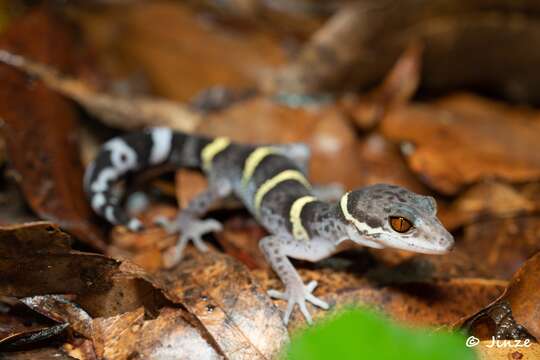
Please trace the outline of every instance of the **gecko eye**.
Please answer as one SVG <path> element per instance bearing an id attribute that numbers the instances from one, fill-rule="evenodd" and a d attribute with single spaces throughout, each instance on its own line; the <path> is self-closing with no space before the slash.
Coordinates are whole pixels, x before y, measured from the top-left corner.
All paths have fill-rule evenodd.
<path id="1" fill-rule="evenodd" d="M 393 216 L 392 218 L 391 216 L 389 221 L 391 226 L 393 230 L 399 233 L 404 233 L 410 230 L 413 226 L 411 222 L 407 219 L 403 217 L 399 216 Z"/>

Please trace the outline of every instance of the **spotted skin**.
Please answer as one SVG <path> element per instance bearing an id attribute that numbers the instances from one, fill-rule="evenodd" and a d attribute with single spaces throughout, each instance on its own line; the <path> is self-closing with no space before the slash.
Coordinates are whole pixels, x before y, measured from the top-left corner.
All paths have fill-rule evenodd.
<path id="1" fill-rule="evenodd" d="M 285 285 L 284 291 L 269 290 L 271 297 L 288 300 L 288 305 L 283 319 L 287 323 L 296 304 L 307 321 L 312 322 L 306 303 L 326 309 L 329 305 L 313 295 L 315 281 L 305 285 L 289 259 L 296 258 L 314 262 L 325 258 L 347 247 L 360 245 L 378 248 L 390 247 L 423 253 L 440 254 L 450 250 L 454 242 L 452 235 L 448 233 L 436 217 L 436 204 L 433 198 L 416 194 L 396 185 L 380 184 L 345 193 L 335 202 L 326 202 L 308 182 L 306 173 L 309 151 L 304 144 L 261 146 L 238 144 L 223 138 L 210 138 L 188 135 L 165 128 L 151 128 L 140 132 L 132 133 L 112 139 L 103 145 L 96 158 L 87 168 L 84 184 L 92 208 L 111 223 L 125 226 L 134 231 L 143 229 L 140 221 L 127 215 L 121 207 L 116 185 L 126 174 L 157 165 L 170 164 L 178 168 L 182 167 L 199 168 L 205 173 L 209 181 L 208 189 L 193 199 L 175 219 L 157 219 L 171 233 L 180 232 L 178 243 L 165 253 L 165 266 L 172 267 L 181 260 L 184 249 L 190 241 L 201 251 L 207 250 L 202 238 L 205 233 L 221 230 L 221 225 L 214 219 L 202 219 L 209 209 L 231 194 L 237 197 L 270 234 L 259 242 L 261 251 Z M 391 217 L 403 217 L 413 225 L 404 234 L 393 229 L 390 221 Z"/>

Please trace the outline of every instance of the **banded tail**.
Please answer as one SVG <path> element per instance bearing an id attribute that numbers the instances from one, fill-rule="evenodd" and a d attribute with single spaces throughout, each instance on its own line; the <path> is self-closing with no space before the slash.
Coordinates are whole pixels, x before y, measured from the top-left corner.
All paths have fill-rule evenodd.
<path id="1" fill-rule="evenodd" d="M 177 167 L 202 167 L 201 150 L 212 140 L 207 138 L 184 134 L 164 127 L 156 127 L 114 138 L 108 141 L 102 146 L 93 162 L 87 167 L 84 177 L 84 188 L 93 209 L 96 213 L 116 225 L 124 225 L 134 232 L 143 229 L 142 223 L 138 219 L 129 217 L 120 204 L 122 194 L 113 191 L 115 186 L 125 174 L 153 166 L 165 164 L 171 164 Z"/>

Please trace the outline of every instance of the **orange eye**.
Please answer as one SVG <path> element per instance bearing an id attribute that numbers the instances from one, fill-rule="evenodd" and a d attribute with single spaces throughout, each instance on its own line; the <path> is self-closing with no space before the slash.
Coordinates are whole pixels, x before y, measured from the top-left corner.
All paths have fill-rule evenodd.
<path id="1" fill-rule="evenodd" d="M 393 230 L 400 233 L 404 233 L 408 231 L 412 228 L 412 223 L 407 219 L 403 217 L 395 216 L 397 217 L 390 217 L 390 224 Z"/>

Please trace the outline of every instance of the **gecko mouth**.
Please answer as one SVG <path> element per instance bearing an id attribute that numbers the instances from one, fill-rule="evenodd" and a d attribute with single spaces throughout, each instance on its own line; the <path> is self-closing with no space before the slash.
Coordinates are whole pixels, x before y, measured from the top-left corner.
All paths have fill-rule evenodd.
<path id="1" fill-rule="evenodd" d="M 410 251 L 418 253 L 438 255 L 447 253 L 453 249 L 453 240 L 450 246 L 442 246 L 432 247 L 420 246 L 415 244 L 407 243 L 402 243 L 397 245 L 393 244 L 390 246 L 396 248 L 403 250 Z"/>

